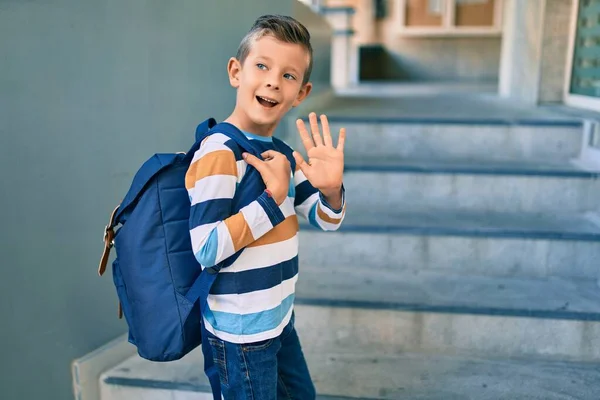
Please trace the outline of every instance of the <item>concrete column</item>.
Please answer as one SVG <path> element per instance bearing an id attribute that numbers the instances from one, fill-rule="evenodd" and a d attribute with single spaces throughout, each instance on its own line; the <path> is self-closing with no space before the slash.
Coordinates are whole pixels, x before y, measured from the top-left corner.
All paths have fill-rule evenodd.
<path id="1" fill-rule="evenodd" d="M 358 80 L 358 59 L 356 47 L 353 43 L 352 38 L 354 32 L 352 28 L 352 17 L 354 13 L 354 9 L 349 7 L 323 7 L 322 12 L 332 28 L 331 65 L 331 84 L 334 89 L 344 89 L 356 84 Z"/>
<path id="2" fill-rule="evenodd" d="M 377 24 L 374 17 L 375 16 L 374 1 L 372 0 L 357 0 L 356 13 L 354 20 L 354 25 L 356 33 L 354 40 L 355 43 L 368 44 L 378 43 L 377 30 Z"/>
<path id="3" fill-rule="evenodd" d="M 537 104 L 539 97 L 539 89 L 541 73 L 543 30 L 544 15 L 546 0 L 505 0 L 503 42 L 502 40 L 499 86 L 499 94 L 504 97 L 527 104 Z"/>

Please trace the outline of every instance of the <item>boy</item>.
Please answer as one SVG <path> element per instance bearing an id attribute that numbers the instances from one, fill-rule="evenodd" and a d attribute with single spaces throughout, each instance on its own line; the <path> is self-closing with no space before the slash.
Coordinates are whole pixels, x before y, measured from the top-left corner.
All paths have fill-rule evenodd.
<path id="1" fill-rule="evenodd" d="M 297 120 L 297 126 L 308 155 L 308 161 L 272 136 L 277 125 L 288 111 L 302 102 L 311 91 L 312 50 L 308 30 L 293 18 L 281 16 L 264 16 L 259 18 L 240 44 L 237 55 L 228 62 L 229 83 L 237 90 L 236 107 L 225 121 L 237 127 L 262 151 L 263 160 L 242 152 L 238 146 L 226 136 L 216 133 L 208 137 L 197 151 L 186 175 L 186 185 L 191 199 L 190 232 L 193 250 L 203 269 L 223 263 L 209 295 L 204 321 L 215 364 L 219 370 L 222 396 L 226 399 L 315 399 L 315 392 L 294 326 L 293 303 L 298 270 L 298 213 L 323 230 L 337 230 L 345 216 L 344 193 L 342 185 L 345 131 L 341 129 L 337 147 L 333 145 L 326 116 L 321 116 L 323 137 L 314 112 L 309 116 L 312 138 L 301 120 Z M 242 202 L 242 207 L 233 207 L 234 194 Z M 293 174 L 289 166 L 295 163 Z"/>

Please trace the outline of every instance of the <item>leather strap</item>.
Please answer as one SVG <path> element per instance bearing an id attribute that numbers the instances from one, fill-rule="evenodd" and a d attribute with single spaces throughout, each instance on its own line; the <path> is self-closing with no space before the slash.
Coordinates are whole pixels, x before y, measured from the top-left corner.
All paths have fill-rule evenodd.
<path id="1" fill-rule="evenodd" d="M 118 205 L 111 214 L 110 219 L 108 224 L 105 228 L 104 237 L 104 248 L 101 259 L 99 264 L 98 273 L 100 277 L 105 273 L 111 249 L 114 245 L 113 241 L 115 236 L 114 227 L 114 218 L 119 207 Z"/>

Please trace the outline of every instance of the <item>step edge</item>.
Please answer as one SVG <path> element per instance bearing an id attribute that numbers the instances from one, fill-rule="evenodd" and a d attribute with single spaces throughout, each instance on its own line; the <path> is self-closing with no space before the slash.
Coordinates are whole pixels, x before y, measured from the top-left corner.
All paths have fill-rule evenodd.
<path id="1" fill-rule="evenodd" d="M 565 241 L 600 242 L 600 232 L 596 233 L 578 233 L 551 231 L 539 231 L 533 230 L 529 231 L 505 229 L 493 231 L 461 228 L 422 227 L 403 225 L 405 226 L 391 226 L 369 225 L 371 226 L 344 224 L 335 232 L 342 233 L 360 233 L 383 234 L 401 234 L 421 236 L 435 236 L 454 237 L 481 238 L 514 239 L 548 240 Z M 300 226 L 301 230 L 316 232 L 323 232 L 307 223 L 301 221 Z"/>
<path id="2" fill-rule="evenodd" d="M 103 379 L 103 383 L 107 385 L 146 389 L 168 390 L 175 391 L 181 391 L 199 393 L 211 393 L 211 389 L 210 386 L 204 385 L 196 385 L 184 382 L 178 382 L 146 378 L 138 378 L 116 377 L 107 376 Z M 359 398 L 317 394 L 317 400 L 359 400 Z M 367 398 L 361 397 L 360 400 L 381 400 L 376 398 Z"/>
<path id="3" fill-rule="evenodd" d="M 328 119 L 330 123 L 364 123 L 387 124 L 409 124 L 444 125 L 497 126 L 518 126 L 541 127 L 556 127 L 583 128 L 584 122 L 581 120 L 556 120 L 534 119 L 507 119 L 485 118 L 480 119 L 466 118 L 434 118 L 386 117 L 354 116 L 344 116 L 328 115 Z M 303 120 L 308 122 L 308 118 L 304 117 Z"/>
<path id="4" fill-rule="evenodd" d="M 358 164 L 346 163 L 344 170 L 345 173 L 367 173 L 371 172 L 390 173 L 401 173 L 431 175 L 435 174 L 452 175 L 472 175 L 505 176 L 524 176 L 543 177 L 566 178 L 596 179 L 600 177 L 600 171 L 568 170 L 546 170 L 526 169 L 496 168 L 437 166 L 433 163 L 431 167 L 412 165 L 408 163 L 404 165 L 387 166 L 372 164 Z"/>
<path id="5" fill-rule="evenodd" d="M 600 322 L 600 312 L 569 311 L 551 310 L 517 309 L 494 307 L 483 307 L 456 305 L 432 305 L 421 303 L 386 302 L 380 301 L 358 300 L 347 300 L 305 297 L 298 295 L 295 300 L 295 304 L 299 305 L 338 308 L 348 308 L 372 310 L 384 310 L 397 311 L 462 315 L 473 315 L 502 317 L 529 318 L 545 320 L 561 320 L 595 322 Z"/>

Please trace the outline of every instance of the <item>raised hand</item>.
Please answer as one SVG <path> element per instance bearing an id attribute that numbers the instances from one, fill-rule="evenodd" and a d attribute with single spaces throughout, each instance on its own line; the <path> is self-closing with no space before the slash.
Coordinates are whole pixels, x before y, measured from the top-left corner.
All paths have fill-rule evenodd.
<path id="1" fill-rule="evenodd" d="M 284 202 L 288 195 L 291 172 L 291 168 L 290 163 L 286 156 L 273 150 L 269 150 L 261 154 L 264 161 L 248 153 L 243 153 L 243 158 L 247 163 L 255 168 L 260 174 L 266 187 L 270 192 L 277 204 L 280 205 Z"/>
<path id="2" fill-rule="evenodd" d="M 345 128 L 341 128 L 338 139 L 337 147 L 334 147 L 327 117 L 322 114 L 320 118 L 322 126 L 323 135 L 320 134 L 316 113 L 310 113 L 309 119 L 312 136 L 308 133 L 304 122 L 299 118 L 296 122 L 297 128 L 308 157 L 307 163 L 298 152 L 294 152 L 294 156 L 296 160 L 297 164 L 313 187 L 317 188 L 327 198 L 332 198 L 341 200 L 341 188 L 343 181 L 344 160 Z"/>

